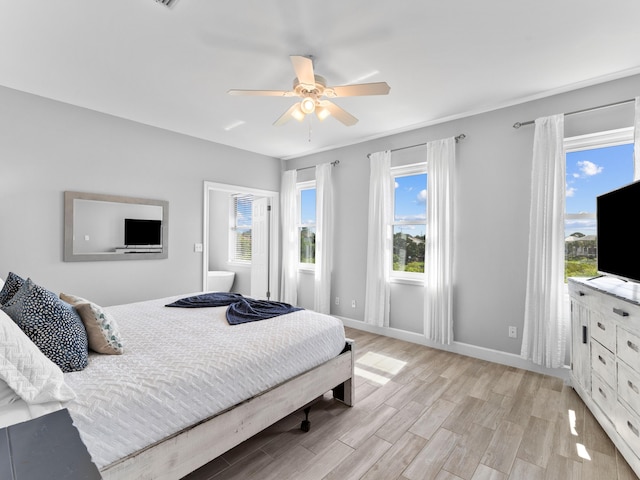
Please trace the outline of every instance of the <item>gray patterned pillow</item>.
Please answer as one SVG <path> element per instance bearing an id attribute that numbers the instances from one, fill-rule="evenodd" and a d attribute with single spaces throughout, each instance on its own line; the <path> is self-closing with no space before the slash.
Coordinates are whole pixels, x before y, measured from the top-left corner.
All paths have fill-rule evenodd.
<path id="1" fill-rule="evenodd" d="M 15 294 L 20 288 L 24 284 L 25 280 L 13 272 L 9 272 L 8 276 L 5 282 L 0 291 L 0 306 L 6 304 Z"/>
<path id="2" fill-rule="evenodd" d="M 31 279 L 27 279 L 23 285 L 13 297 L 2 308 L 48 358 L 61 368 L 62 372 L 69 372 L 83 370 L 88 364 L 88 342 L 85 329 L 79 315 L 72 306 L 62 301 L 53 293 L 33 283 Z"/>

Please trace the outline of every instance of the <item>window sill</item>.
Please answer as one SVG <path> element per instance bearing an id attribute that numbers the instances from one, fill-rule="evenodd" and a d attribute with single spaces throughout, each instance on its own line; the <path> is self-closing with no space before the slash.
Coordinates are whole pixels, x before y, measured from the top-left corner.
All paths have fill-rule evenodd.
<path id="1" fill-rule="evenodd" d="M 251 263 L 249 262 L 240 262 L 228 261 L 227 264 L 228 266 L 232 266 L 238 268 L 251 268 Z"/>
<path id="2" fill-rule="evenodd" d="M 390 283 L 402 284 L 418 286 L 424 286 L 424 280 L 422 279 L 417 278 L 395 277 L 391 277 L 390 279 Z"/>

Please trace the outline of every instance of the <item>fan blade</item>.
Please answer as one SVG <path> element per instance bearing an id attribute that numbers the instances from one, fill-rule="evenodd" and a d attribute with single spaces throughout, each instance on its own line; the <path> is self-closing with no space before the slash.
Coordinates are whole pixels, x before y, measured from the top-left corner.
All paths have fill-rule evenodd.
<path id="1" fill-rule="evenodd" d="M 385 95 L 389 93 L 390 89 L 389 85 L 385 82 L 374 82 L 376 83 L 357 84 L 341 86 L 327 87 L 324 94 L 329 97 L 365 96 L 368 95 Z"/>
<path id="2" fill-rule="evenodd" d="M 293 105 L 284 113 L 272 124 L 275 126 L 279 126 L 283 125 L 288 122 L 291 118 L 295 118 L 296 120 L 301 121 L 304 119 L 305 115 L 300 108 L 300 104 L 301 103 L 297 102 Z"/>
<path id="3" fill-rule="evenodd" d="M 295 95 L 295 93 L 291 91 L 279 90 L 241 90 L 231 89 L 233 90 L 228 90 L 227 94 L 234 95 L 257 96 L 271 96 L 286 97 L 290 97 Z"/>
<path id="4" fill-rule="evenodd" d="M 292 55 L 290 58 L 299 83 L 306 86 L 311 90 L 315 87 L 315 77 L 313 67 L 313 63 L 311 59 L 307 57 L 301 56 L 296 56 Z"/>
<path id="5" fill-rule="evenodd" d="M 324 107 L 333 116 L 342 123 L 347 126 L 351 126 L 357 123 L 358 119 L 337 105 L 329 101 L 324 101 L 320 102 L 320 108 Z"/>

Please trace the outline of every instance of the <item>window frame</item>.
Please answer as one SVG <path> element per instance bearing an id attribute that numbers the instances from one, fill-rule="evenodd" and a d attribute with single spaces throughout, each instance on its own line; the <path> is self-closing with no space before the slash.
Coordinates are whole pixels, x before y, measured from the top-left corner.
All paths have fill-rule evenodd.
<path id="1" fill-rule="evenodd" d="M 316 201 L 317 199 L 317 184 L 315 179 L 296 183 L 296 190 L 298 210 L 298 216 L 296 224 L 297 244 L 297 249 L 298 271 L 315 272 L 315 263 L 306 263 L 300 262 L 301 236 L 301 230 L 304 226 L 309 228 L 310 224 L 302 224 L 302 190 L 316 190 Z M 317 222 L 311 225 L 315 230 L 317 226 Z"/>
<path id="2" fill-rule="evenodd" d="M 624 128 L 564 138 L 564 156 L 566 164 L 567 153 L 603 148 L 634 143 L 634 131 L 633 127 L 626 127 Z M 591 219 L 595 220 L 597 213 L 587 213 L 567 214 L 565 206 L 564 219 Z"/>
<path id="3" fill-rule="evenodd" d="M 236 255 L 238 251 L 237 242 L 238 237 L 237 210 L 236 206 L 239 198 L 246 198 L 250 199 L 251 207 L 251 211 L 253 208 L 253 202 L 254 196 L 251 194 L 233 195 L 229 195 L 229 227 L 228 256 L 228 264 L 242 265 L 246 266 L 251 265 L 252 261 L 237 258 Z"/>
<path id="4" fill-rule="evenodd" d="M 567 154 L 573 152 L 598 149 L 634 143 L 634 127 L 624 127 L 624 128 L 609 130 L 569 137 L 565 137 L 563 145 L 565 166 L 567 161 Z M 567 213 L 565 204 L 564 223 L 568 220 L 591 220 L 596 221 L 596 212 L 571 213 Z M 565 266 L 567 260 L 565 254 Z M 568 286 L 565 281 L 565 288 Z"/>
<path id="5" fill-rule="evenodd" d="M 427 174 L 427 162 L 420 162 L 406 165 L 395 166 L 390 168 L 390 180 L 393 182 L 394 188 L 392 193 L 391 204 L 392 217 L 390 225 L 391 233 L 391 239 L 392 263 L 390 267 L 390 281 L 393 283 L 399 283 L 419 285 L 423 285 L 426 271 L 426 263 L 425 266 L 425 272 L 417 272 L 395 271 L 393 268 L 393 232 L 395 226 L 423 224 L 415 221 L 407 222 L 396 222 L 395 217 L 395 183 L 397 177 L 416 175 Z M 427 230 L 427 213 L 425 207 L 425 217 L 424 221 L 425 235 L 425 252 L 426 254 Z M 426 186 L 428 189 L 428 177 Z"/>

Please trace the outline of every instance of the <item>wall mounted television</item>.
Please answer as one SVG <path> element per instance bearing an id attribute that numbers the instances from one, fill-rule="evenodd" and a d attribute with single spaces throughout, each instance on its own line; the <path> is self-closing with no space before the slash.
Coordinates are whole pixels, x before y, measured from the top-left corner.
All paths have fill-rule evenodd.
<path id="1" fill-rule="evenodd" d="M 636 282 L 640 282 L 640 256 L 635 250 L 635 245 L 633 227 L 637 208 L 640 204 L 640 180 L 601 195 L 596 198 L 597 240 L 597 269 L 600 274 L 609 275 Z"/>
<path id="2" fill-rule="evenodd" d="M 162 246 L 162 224 L 161 220 L 156 220 L 136 219 L 124 218 L 124 243 L 126 247 L 137 246 Z"/>

